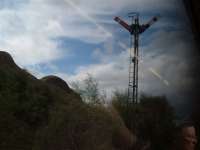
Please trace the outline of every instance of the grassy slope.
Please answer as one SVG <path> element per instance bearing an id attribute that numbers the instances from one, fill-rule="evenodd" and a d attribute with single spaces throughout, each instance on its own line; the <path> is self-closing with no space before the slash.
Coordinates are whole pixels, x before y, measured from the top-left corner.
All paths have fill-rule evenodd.
<path id="1" fill-rule="evenodd" d="M 0 127 L 0 149 L 7 150 L 45 150 L 43 149 L 53 150 L 57 149 L 62 150 L 71 149 L 92 150 L 90 149 L 100 150 L 113 149 L 112 140 L 113 133 L 117 128 L 110 116 L 102 107 L 93 108 L 83 103 L 78 95 L 72 91 L 68 92 L 58 87 L 48 84 L 43 81 L 37 79 L 25 71 L 16 66 L 12 62 L 8 63 L 3 60 L 4 56 L 0 52 Z"/>

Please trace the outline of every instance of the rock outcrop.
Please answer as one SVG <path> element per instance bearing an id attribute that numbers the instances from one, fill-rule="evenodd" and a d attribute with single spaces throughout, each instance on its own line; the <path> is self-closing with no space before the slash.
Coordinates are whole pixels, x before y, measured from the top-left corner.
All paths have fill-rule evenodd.
<path id="1" fill-rule="evenodd" d="M 66 82 L 62 79 L 56 76 L 52 75 L 44 77 L 40 80 L 46 83 L 60 88 L 67 92 L 71 92 L 71 90 Z"/>
<path id="2" fill-rule="evenodd" d="M 0 65 L 6 65 L 12 67 L 17 67 L 18 68 L 13 59 L 11 55 L 8 53 L 4 51 L 0 51 Z"/>

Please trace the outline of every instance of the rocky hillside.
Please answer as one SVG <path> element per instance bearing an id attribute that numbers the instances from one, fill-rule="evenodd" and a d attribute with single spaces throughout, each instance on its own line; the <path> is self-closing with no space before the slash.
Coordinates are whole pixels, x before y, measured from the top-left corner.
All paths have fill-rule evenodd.
<path id="1" fill-rule="evenodd" d="M 0 51 L 0 149 L 5 150 L 53 150 L 57 149 L 62 150 L 109 150 L 116 149 L 113 143 L 115 139 L 119 141 L 128 131 L 123 124 L 121 120 L 114 116 L 101 106 L 89 106 L 82 101 L 79 95 L 72 91 L 65 81 L 55 76 L 48 76 L 41 79 L 38 79 L 26 71 L 17 66 L 12 58 L 8 53 Z M 125 144 L 131 146 L 133 145 L 133 140 Z M 133 136 L 128 133 L 127 136 Z"/>

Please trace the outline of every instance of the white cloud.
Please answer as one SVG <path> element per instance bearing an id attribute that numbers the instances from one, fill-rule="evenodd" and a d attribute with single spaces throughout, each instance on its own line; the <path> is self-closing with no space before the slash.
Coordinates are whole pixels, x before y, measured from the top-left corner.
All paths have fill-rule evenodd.
<path id="1" fill-rule="evenodd" d="M 159 10 L 157 11 L 164 10 L 170 10 L 177 6 L 177 4 L 180 4 L 180 1 L 174 0 L 167 0 L 169 1 L 163 0 L 116 0 L 93 0 L 95 1 L 87 0 L 79 0 L 77 5 L 85 10 L 86 10 L 91 13 L 100 12 L 115 12 L 115 13 L 120 11 L 123 10 L 127 11 L 127 12 L 131 10 L 132 11 L 139 11 L 143 12 L 146 11 Z"/>
<path id="2" fill-rule="evenodd" d="M 58 37 L 65 37 L 77 39 L 89 43 L 97 43 L 104 42 L 105 53 L 101 53 L 100 50 L 96 50 L 93 56 L 100 56 L 101 60 L 101 64 L 92 64 L 88 66 L 83 66 L 77 69 L 76 75 L 68 75 L 61 73 L 54 73 L 64 77 L 67 81 L 78 80 L 83 80 L 88 72 L 94 75 L 100 83 L 101 87 L 110 90 L 116 88 L 126 88 L 128 81 L 128 54 L 127 50 L 118 55 L 113 53 L 113 45 L 112 40 L 115 40 L 111 35 L 112 30 L 104 27 L 101 23 L 109 22 L 110 23 L 115 15 L 121 12 L 126 13 L 130 11 L 135 11 L 157 13 L 164 11 L 176 10 L 176 15 L 181 12 L 181 7 L 177 6 L 180 4 L 180 0 L 122 0 L 75 0 L 71 1 L 67 0 L 29 0 L 29 2 L 24 3 L 22 0 L 20 5 L 12 3 L 14 7 L 6 7 L 12 5 L 6 3 L 2 9 L 0 9 L 0 17 L 1 21 L 0 28 L 0 48 L 11 53 L 19 64 L 23 66 L 29 66 L 32 70 L 34 72 L 40 76 L 44 75 L 41 68 L 36 67 L 40 64 L 47 64 L 49 67 L 51 62 L 67 55 L 68 52 L 57 48 L 59 44 L 57 40 L 54 40 Z M 141 64 L 140 75 L 141 80 L 140 84 L 140 88 L 151 93 L 162 92 L 174 92 L 164 85 L 161 80 L 152 75 L 149 71 L 149 67 L 153 68 L 161 74 L 163 79 L 168 81 L 173 88 L 171 89 L 178 89 L 175 91 L 187 91 L 187 85 L 191 83 L 190 77 L 182 76 L 188 70 L 188 62 L 183 60 L 187 54 L 187 50 L 189 47 L 182 38 L 186 34 L 161 31 L 154 34 L 150 37 L 152 43 L 151 44 L 141 48 L 143 60 L 143 64 Z M 166 20 L 156 26 L 160 28 L 167 26 L 173 27 L 173 22 L 166 25 L 167 21 Z M 121 44 L 124 50 L 126 47 Z"/>
<path id="3" fill-rule="evenodd" d="M 0 37 L 0 41 L 1 49 L 10 52 L 13 56 L 15 58 L 16 62 L 23 66 L 36 64 L 43 63 L 59 58 L 62 56 L 62 52 L 57 50 L 56 50 L 58 43 L 50 39 L 57 35 L 51 31 L 47 31 L 45 30 L 47 26 L 48 22 L 48 18 L 45 20 L 42 19 L 46 17 L 39 14 L 42 12 L 36 12 L 36 10 L 29 8 L 30 6 L 28 5 L 24 8 L 22 8 L 18 10 L 8 9 L 4 9 L 0 10 L 0 18 L 3 22 L 0 26 L 0 33 L 3 35 Z"/>
<path id="4" fill-rule="evenodd" d="M 121 11 L 130 8 L 134 11 L 137 7 L 142 11 L 149 11 L 152 9 L 156 10 L 169 9 L 173 7 L 175 0 L 168 1 L 161 0 L 117 0 L 119 1 L 111 0 L 97 0 L 93 1 L 85 0 L 61 0 L 57 1 L 51 0 L 29 0 L 28 2 L 23 0 L 18 0 L 18 3 L 11 1 L 8 2 L 4 0 L 5 1 L 1 1 L 0 17 L 1 21 L 0 30 L 1 35 L 0 39 L 1 49 L 5 50 L 11 53 L 19 64 L 25 66 L 48 62 L 62 57 L 65 52 L 57 50 L 58 44 L 55 39 L 61 36 L 78 39 L 84 41 L 84 42 L 95 43 L 103 42 L 109 39 L 111 35 L 110 31 L 101 25 L 101 22 L 107 22 L 113 19 L 112 17 L 105 19 L 101 19 L 101 17 L 108 15 L 112 16 Z"/>
<path id="5" fill-rule="evenodd" d="M 192 41 L 188 40 L 190 37 L 185 37 L 185 31 L 172 31 L 168 32 L 162 31 L 158 31 L 152 35 L 152 41 L 150 44 L 140 48 L 140 53 L 143 61 L 140 63 L 139 74 L 139 88 L 140 92 L 144 92 L 149 94 L 158 95 L 165 95 L 169 96 L 176 95 L 176 97 L 187 97 L 188 92 L 189 93 L 193 83 L 193 77 L 189 74 L 192 56 Z M 75 75 L 67 75 L 61 72 L 58 76 L 62 77 L 69 83 L 73 81 L 82 81 L 87 77 L 87 73 L 92 74 L 97 80 L 100 84 L 100 88 L 108 91 L 108 93 L 116 89 L 125 90 L 128 86 L 128 50 L 124 51 L 117 55 L 103 55 L 100 50 L 96 50 L 95 54 L 101 57 L 102 62 L 98 64 L 83 66 L 77 69 Z M 151 72 L 152 68 L 157 75 Z M 124 48 L 127 46 L 123 46 Z"/>
<path id="6" fill-rule="evenodd" d="M 0 31 L 1 35 L 0 40 L 1 49 L 10 52 L 15 59 L 17 63 L 23 66 L 36 65 L 36 64 L 45 63 L 58 59 L 64 56 L 68 52 L 64 52 L 58 49 L 58 43 L 55 39 L 59 37 L 66 37 L 78 39 L 91 43 L 94 42 L 96 43 L 101 42 L 107 39 L 106 30 L 102 27 L 93 21 L 91 17 L 84 12 L 77 12 L 74 8 L 70 6 L 63 0 L 57 2 L 50 0 L 31 0 L 28 2 L 21 1 L 20 5 L 13 3 L 7 3 L 6 1 L 2 1 L 2 9 L 0 9 L 0 18 L 2 22 L 0 26 Z M 80 13 L 85 13 L 85 15 L 80 16 Z M 7 7 L 12 5 L 14 7 Z M 88 20 L 90 21 L 88 24 Z"/>

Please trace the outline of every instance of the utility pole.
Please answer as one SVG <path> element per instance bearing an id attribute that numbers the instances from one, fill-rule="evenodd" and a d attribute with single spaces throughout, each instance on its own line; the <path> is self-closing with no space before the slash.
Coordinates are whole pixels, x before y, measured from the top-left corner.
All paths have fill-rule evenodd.
<path id="1" fill-rule="evenodd" d="M 145 24 L 140 25 L 139 20 L 139 13 L 133 12 L 128 14 L 128 18 L 129 16 L 131 20 L 131 24 L 130 25 L 118 17 L 116 17 L 113 19 L 117 22 L 127 30 L 129 31 L 130 35 L 130 51 L 129 74 L 128 93 L 128 105 L 138 104 L 138 77 L 139 53 L 139 35 L 143 33 L 145 31 L 154 23 L 158 20 L 158 17 L 153 17 L 150 21 Z"/>
<path id="2" fill-rule="evenodd" d="M 139 60 L 139 35 L 146 31 L 151 25 L 157 21 L 159 17 L 157 16 L 153 17 L 150 21 L 145 24 L 140 24 L 139 21 L 139 13 L 131 12 L 133 13 L 129 13 L 128 16 L 131 20 L 131 24 L 130 25 L 118 17 L 116 17 L 113 19 L 117 22 L 127 30 L 130 34 L 130 49 L 129 68 L 129 77 L 128 90 L 127 109 L 127 115 L 129 119 L 127 122 L 126 121 L 128 127 L 137 135 L 139 131 L 137 131 L 138 124 L 137 123 L 138 118 L 138 114 L 133 112 L 133 105 L 137 104 L 139 103 L 138 98 L 138 80 Z M 134 120 L 129 118 L 133 118 L 131 117 L 135 118 Z"/>

